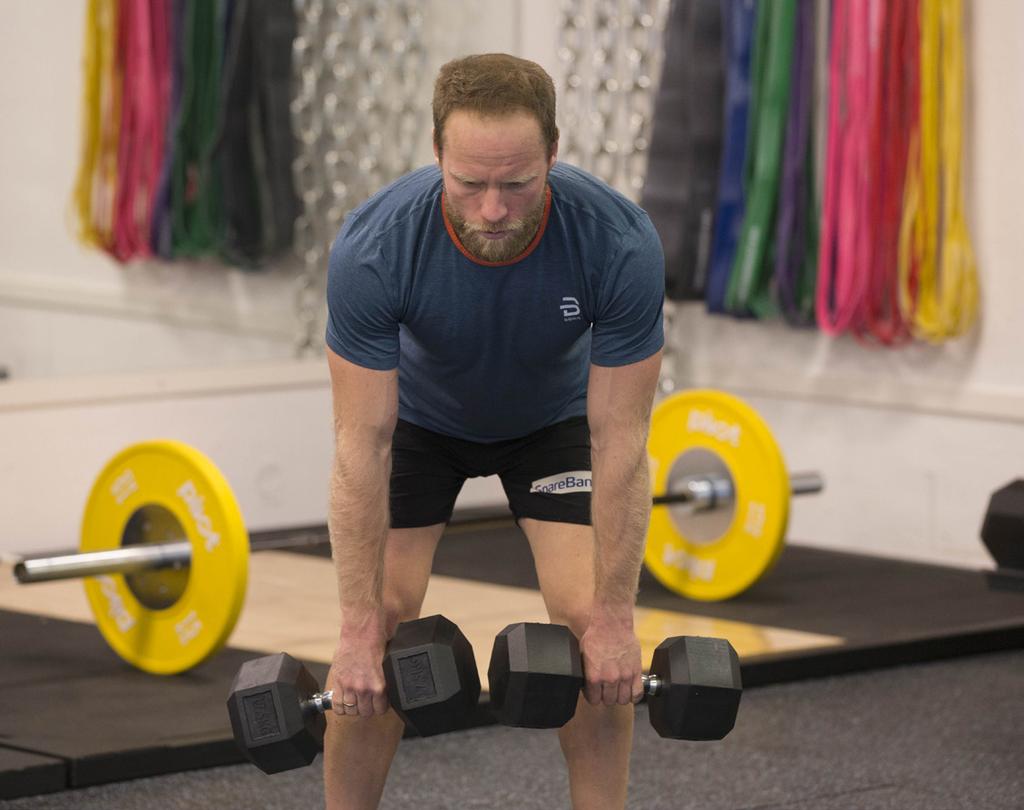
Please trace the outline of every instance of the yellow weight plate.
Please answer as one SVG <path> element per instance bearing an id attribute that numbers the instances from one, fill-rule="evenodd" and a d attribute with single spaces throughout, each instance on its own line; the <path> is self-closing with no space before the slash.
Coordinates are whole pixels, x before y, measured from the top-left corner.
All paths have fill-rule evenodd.
<path id="1" fill-rule="evenodd" d="M 790 488 L 783 457 L 767 425 L 753 409 L 735 396 L 712 390 L 696 390 L 678 393 L 662 401 L 653 411 L 648 448 L 655 496 L 675 492 L 684 478 L 714 472 L 732 481 L 735 498 L 723 508 L 696 512 L 687 505 L 657 506 L 653 509 L 645 553 L 645 564 L 658 580 L 668 588 L 690 599 L 710 601 L 728 599 L 747 589 L 775 562 L 783 547 L 788 516 Z"/>
<path id="2" fill-rule="evenodd" d="M 98 628 L 110 646 L 128 663 L 153 674 L 174 674 L 192 668 L 223 647 L 236 622 L 244 600 L 247 579 L 249 543 L 241 512 L 226 479 L 206 456 L 185 444 L 172 441 L 149 441 L 129 447 L 110 460 L 94 483 L 83 516 L 80 546 L 82 552 L 109 550 L 135 543 L 189 541 L 192 561 L 187 571 L 162 570 L 129 575 L 113 574 L 87 578 L 84 585 Z"/>

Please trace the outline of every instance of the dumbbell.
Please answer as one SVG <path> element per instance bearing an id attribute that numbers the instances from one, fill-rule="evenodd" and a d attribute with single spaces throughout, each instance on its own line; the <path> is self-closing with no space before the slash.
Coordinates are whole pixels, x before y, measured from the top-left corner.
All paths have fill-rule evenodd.
<path id="1" fill-rule="evenodd" d="M 257 767 L 269 774 L 309 765 L 323 746 L 326 723 L 324 713 L 333 708 L 333 693 L 321 691 L 316 679 L 300 662 L 284 652 L 244 662 L 235 678 L 227 702 L 233 733 L 238 746 Z M 390 705 L 414 733 L 424 737 L 462 728 L 479 701 L 480 683 L 472 647 L 457 626 L 443 616 L 437 615 L 400 624 L 386 649 L 383 665 Z"/>
<path id="2" fill-rule="evenodd" d="M 726 639 L 682 636 L 666 639 L 654 650 L 649 675 L 643 675 L 644 698 L 649 706 L 649 720 L 659 735 L 666 738 L 688 740 L 720 740 L 734 728 L 742 690 L 738 656 Z M 561 727 L 573 717 L 584 680 L 578 640 L 566 626 L 552 624 L 521 623 L 508 626 L 496 637 L 488 671 L 492 712 L 503 725 L 531 728 Z"/>
<path id="3" fill-rule="evenodd" d="M 991 496 L 982 525 L 981 536 L 983 542 L 997 565 L 997 570 L 986 572 L 989 586 L 995 590 L 1024 591 L 1024 479 L 1017 479 L 996 490 Z"/>

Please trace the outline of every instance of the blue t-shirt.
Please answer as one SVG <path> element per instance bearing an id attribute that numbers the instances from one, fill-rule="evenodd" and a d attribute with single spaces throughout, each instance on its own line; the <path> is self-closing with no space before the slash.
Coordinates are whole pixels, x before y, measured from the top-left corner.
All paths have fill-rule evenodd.
<path id="1" fill-rule="evenodd" d="M 556 163 L 549 175 L 549 206 L 537 238 L 521 256 L 500 266 L 472 259 L 448 230 L 442 202 L 442 175 L 435 165 L 412 171 L 372 197 L 348 215 L 332 247 L 329 263 L 327 345 L 340 356 L 367 369 L 399 370 L 399 417 L 427 429 L 474 442 L 491 442 L 523 436 L 561 420 L 585 414 L 589 365 L 618 366 L 640 361 L 656 353 L 663 345 L 664 260 L 660 240 L 645 211 L 597 179 L 573 166 Z"/>

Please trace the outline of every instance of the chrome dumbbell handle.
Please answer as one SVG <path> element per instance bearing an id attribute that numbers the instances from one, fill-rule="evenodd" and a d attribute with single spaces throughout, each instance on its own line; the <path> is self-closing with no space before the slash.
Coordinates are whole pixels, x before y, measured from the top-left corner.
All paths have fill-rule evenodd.
<path id="1" fill-rule="evenodd" d="M 311 710 L 321 714 L 331 711 L 333 707 L 333 690 L 312 694 L 310 698 L 303 702 L 303 708 Z"/>

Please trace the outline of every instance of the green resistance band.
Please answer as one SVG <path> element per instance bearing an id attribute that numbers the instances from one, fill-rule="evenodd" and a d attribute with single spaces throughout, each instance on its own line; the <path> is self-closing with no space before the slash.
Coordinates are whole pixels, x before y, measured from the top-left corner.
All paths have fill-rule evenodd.
<path id="1" fill-rule="evenodd" d="M 753 92 L 747 156 L 746 214 L 725 300 L 725 309 L 735 315 L 754 314 L 761 318 L 774 317 L 777 313 L 768 284 L 770 246 L 777 198 L 790 87 L 791 62 L 795 25 L 796 0 L 774 0 L 759 4 L 753 63 Z"/>
<path id="2" fill-rule="evenodd" d="M 176 137 L 175 163 L 172 172 L 172 249 L 175 257 L 197 257 L 218 250 L 222 234 L 221 192 L 219 174 L 215 167 L 214 152 L 220 127 L 220 89 L 225 7 L 223 2 L 192 2 L 187 4 L 181 42 L 176 43 L 183 66 L 181 112 Z"/>

